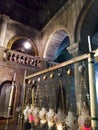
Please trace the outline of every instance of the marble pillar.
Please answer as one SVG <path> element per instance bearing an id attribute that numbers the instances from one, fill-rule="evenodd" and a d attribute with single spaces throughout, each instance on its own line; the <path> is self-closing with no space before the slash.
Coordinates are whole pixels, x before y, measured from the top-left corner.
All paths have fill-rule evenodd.
<path id="1" fill-rule="evenodd" d="M 83 101 L 86 102 L 86 98 L 87 84 L 87 77 L 84 76 L 86 75 L 82 75 L 80 71 L 79 73 L 79 66 L 81 65 L 82 61 L 75 63 L 74 66 L 74 76 L 75 88 L 74 107 L 78 115 L 80 115 L 82 107 Z M 79 56 L 80 55 L 79 44 L 80 43 L 75 43 L 69 47 L 68 46 L 68 51 L 71 55 L 72 53 L 73 58 Z M 82 77 L 83 76 L 85 77 Z"/>
<path id="2" fill-rule="evenodd" d="M 6 34 L 7 26 L 9 18 L 9 17 L 5 15 L 1 15 L 0 18 L 0 46 L 4 46 L 4 42 Z"/>

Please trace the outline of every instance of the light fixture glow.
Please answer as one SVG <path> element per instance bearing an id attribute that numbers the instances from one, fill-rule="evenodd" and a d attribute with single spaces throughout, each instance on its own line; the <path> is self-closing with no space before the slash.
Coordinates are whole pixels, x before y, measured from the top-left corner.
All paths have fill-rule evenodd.
<path id="1" fill-rule="evenodd" d="M 24 48 L 26 49 L 30 49 L 31 47 L 31 45 L 27 40 L 24 44 Z"/>
<path id="2" fill-rule="evenodd" d="M 57 130 L 63 130 L 64 129 L 64 125 L 63 125 L 65 121 L 65 117 L 66 117 L 64 113 L 61 109 L 58 109 L 58 113 L 55 115 L 54 120 L 55 121 Z"/>
<path id="3" fill-rule="evenodd" d="M 54 125 L 54 122 L 49 120 L 48 121 L 48 126 L 50 130 Z"/>
<path id="4" fill-rule="evenodd" d="M 46 122 L 45 118 L 44 120 L 40 120 L 40 123 L 44 125 Z"/>
<path id="5" fill-rule="evenodd" d="M 41 111 L 39 113 L 40 122 L 43 126 L 46 122 L 46 112 L 47 114 L 46 108 L 42 107 Z"/>
<path id="6" fill-rule="evenodd" d="M 63 130 L 63 128 L 62 123 L 57 123 L 57 130 Z"/>
<path id="7" fill-rule="evenodd" d="M 49 110 L 46 115 L 46 117 L 48 124 L 49 129 L 51 129 L 54 125 L 54 119 L 55 113 L 53 109 L 49 108 Z"/>

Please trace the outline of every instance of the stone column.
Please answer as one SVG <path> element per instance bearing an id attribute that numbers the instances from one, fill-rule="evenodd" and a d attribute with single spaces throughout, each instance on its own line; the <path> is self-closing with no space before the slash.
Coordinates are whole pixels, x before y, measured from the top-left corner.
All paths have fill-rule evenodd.
<path id="1" fill-rule="evenodd" d="M 76 107 L 76 110 L 77 114 L 80 114 L 81 107 L 82 95 L 81 82 L 80 84 L 81 80 L 81 76 L 80 73 L 78 69 L 81 63 L 81 61 L 74 64 L 74 75 L 75 89 L 75 99 L 76 97 L 74 104 L 75 106 L 75 102 L 76 102 L 76 106 L 73 107 Z M 68 51 L 71 55 L 72 53 L 73 58 L 79 56 L 79 43 L 74 43 L 74 44 L 67 48 Z"/>
<path id="2" fill-rule="evenodd" d="M 1 15 L 0 18 L 0 46 L 3 46 L 4 44 L 5 37 L 7 28 L 7 24 L 9 19 L 9 17 L 5 15 Z"/>

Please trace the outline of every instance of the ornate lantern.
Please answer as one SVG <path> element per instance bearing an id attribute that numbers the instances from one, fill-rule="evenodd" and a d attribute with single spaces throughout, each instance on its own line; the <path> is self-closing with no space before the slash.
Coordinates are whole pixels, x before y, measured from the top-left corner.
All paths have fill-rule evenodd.
<path id="1" fill-rule="evenodd" d="M 32 123 L 34 122 L 34 118 L 33 114 L 34 106 L 33 107 L 31 103 L 31 106 L 29 110 L 28 111 L 29 123 L 33 124 Z"/>
<path id="2" fill-rule="evenodd" d="M 80 130 L 91 130 L 91 118 L 89 114 L 89 111 L 87 109 L 83 109 L 85 110 L 82 110 L 81 114 L 78 119 L 79 129 Z"/>
<path id="3" fill-rule="evenodd" d="M 24 117 L 24 121 L 27 122 L 28 118 L 28 112 L 30 108 L 30 107 L 31 106 L 27 105 L 23 112 Z"/>
<path id="4" fill-rule="evenodd" d="M 68 115 L 66 118 L 65 122 L 68 129 L 69 130 L 77 130 L 78 127 L 77 118 L 71 110 L 70 112 L 69 110 Z"/>
<path id="5" fill-rule="evenodd" d="M 40 108 L 36 107 L 35 108 L 33 111 L 34 121 L 34 125 L 38 125 L 40 120 L 39 119 L 39 109 Z"/>
<path id="6" fill-rule="evenodd" d="M 56 114 L 54 118 L 56 125 L 57 130 L 63 130 L 64 125 L 63 127 L 63 125 L 65 120 L 65 115 L 62 110 L 58 109 L 58 113 Z"/>
<path id="7" fill-rule="evenodd" d="M 50 108 L 48 114 L 47 112 L 46 117 L 48 124 L 49 129 L 51 129 L 53 127 L 54 123 L 54 118 L 55 114 L 54 110 Z"/>
<path id="8" fill-rule="evenodd" d="M 46 122 L 46 112 L 47 114 L 46 108 L 43 107 L 39 113 L 40 122 L 43 126 Z"/>

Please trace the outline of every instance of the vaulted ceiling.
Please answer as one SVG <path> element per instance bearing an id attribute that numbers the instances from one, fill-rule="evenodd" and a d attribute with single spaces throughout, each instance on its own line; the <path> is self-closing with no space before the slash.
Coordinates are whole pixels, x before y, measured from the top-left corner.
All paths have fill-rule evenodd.
<path id="1" fill-rule="evenodd" d="M 11 18 L 18 21 L 33 27 L 39 30 L 41 30 L 44 26 L 57 12 L 68 0 L 1 0 L 0 3 L 0 12 L 3 13 L 4 13 L 10 16 L 10 18 Z"/>

